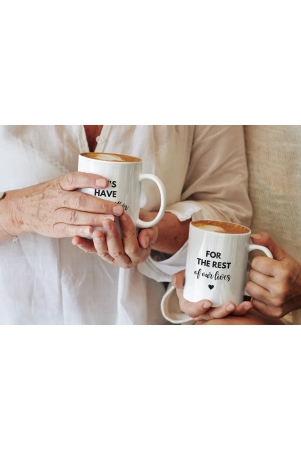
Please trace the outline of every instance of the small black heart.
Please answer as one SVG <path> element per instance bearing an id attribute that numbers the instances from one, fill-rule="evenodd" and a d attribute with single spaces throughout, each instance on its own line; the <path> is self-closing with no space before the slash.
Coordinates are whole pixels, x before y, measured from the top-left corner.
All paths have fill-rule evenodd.
<path id="1" fill-rule="evenodd" d="M 214 285 L 208 285 L 208 286 L 210 290 L 214 288 Z"/>

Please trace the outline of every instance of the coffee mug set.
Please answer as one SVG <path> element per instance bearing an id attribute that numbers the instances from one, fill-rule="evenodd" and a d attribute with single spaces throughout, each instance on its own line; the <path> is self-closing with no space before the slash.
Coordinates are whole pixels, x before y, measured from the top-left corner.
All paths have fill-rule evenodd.
<path id="1" fill-rule="evenodd" d="M 250 252 L 254 250 L 260 250 L 268 257 L 273 258 L 271 252 L 265 247 L 250 243 L 251 230 L 245 226 L 229 222 L 208 220 L 200 220 L 190 222 L 184 292 L 184 297 L 191 302 L 196 302 L 203 299 L 211 300 L 213 308 L 219 306 L 226 302 L 232 301 L 237 305 L 243 301 L 244 295 L 249 295 L 243 290 L 246 282 L 248 257 Z M 157 224 L 163 217 L 166 205 L 166 194 L 164 186 L 160 179 L 155 175 L 142 173 L 142 162 L 139 158 L 126 155 L 107 153 L 81 153 L 79 157 L 78 171 L 98 174 L 108 179 L 110 185 L 105 189 L 95 189 L 89 188 L 81 189 L 82 192 L 107 200 L 113 201 L 122 205 L 126 213 L 131 217 L 137 228 L 148 228 Z M 139 219 L 141 184 L 142 180 L 152 180 L 159 189 L 161 202 L 158 214 L 152 222 L 146 222 Z"/>

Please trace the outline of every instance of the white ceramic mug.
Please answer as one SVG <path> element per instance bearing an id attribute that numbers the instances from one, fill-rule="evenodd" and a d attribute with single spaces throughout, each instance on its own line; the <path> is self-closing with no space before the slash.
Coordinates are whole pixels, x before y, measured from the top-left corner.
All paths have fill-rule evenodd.
<path id="1" fill-rule="evenodd" d="M 161 180 L 156 176 L 152 174 L 142 174 L 142 159 L 127 155 L 107 153 L 94 153 L 83 153 L 79 155 L 78 167 L 78 171 L 92 173 L 100 175 L 108 179 L 109 183 L 108 187 L 104 189 L 93 189 L 91 188 L 79 189 L 83 192 L 95 196 L 104 200 L 109 200 L 122 205 L 125 211 L 131 218 L 138 228 L 148 228 L 157 224 L 162 218 L 165 212 L 166 202 L 166 193 L 165 188 Z M 160 192 L 161 202 L 158 214 L 152 221 L 146 222 L 139 219 L 141 184 L 142 180 L 152 180 L 157 186 Z"/>
<path id="2" fill-rule="evenodd" d="M 267 257 L 273 258 L 272 254 L 266 247 L 253 244 L 250 243 L 251 230 L 244 226 L 228 222 L 203 220 L 195 221 L 190 222 L 188 245 L 184 291 L 184 298 L 192 302 L 196 302 L 200 300 L 206 299 L 211 301 L 213 307 L 219 306 L 226 302 L 232 301 L 237 305 L 243 301 L 244 295 L 248 295 L 244 290 L 246 282 L 248 257 L 250 251 L 257 249 L 263 251 Z"/>

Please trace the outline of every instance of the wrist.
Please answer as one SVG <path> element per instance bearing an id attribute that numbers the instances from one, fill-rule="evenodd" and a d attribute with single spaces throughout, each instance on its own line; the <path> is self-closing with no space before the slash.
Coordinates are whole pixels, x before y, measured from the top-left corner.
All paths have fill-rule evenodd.
<path id="1" fill-rule="evenodd" d="M 18 235 L 22 234 L 22 231 L 16 219 L 16 215 L 14 213 L 14 203 L 12 200 L 12 195 L 13 191 L 9 191 L 2 194 L 0 200 L 0 241 L 5 241 L 11 239 L 16 239 Z"/>

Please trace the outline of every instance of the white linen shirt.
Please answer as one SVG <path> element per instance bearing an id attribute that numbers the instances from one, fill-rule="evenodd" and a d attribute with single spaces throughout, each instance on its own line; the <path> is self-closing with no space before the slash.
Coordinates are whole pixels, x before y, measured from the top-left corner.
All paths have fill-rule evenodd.
<path id="1" fill-rule="evenodd" d="M 108 264 L 96 255 L 85 253 L 71 243 L 71 238 L 55 239 L 31 233 L 19 236 L 17 242 L 7 241 L 0 244 L 0 324 L 165 324 L 166 320 L 161 313 L 160 302 L 166 290 L 164 282 L 169 282 L 172 274 L 185 267 L 186 245 L 171 257 L 160 261 L 160 254 L 156 253 L 138 266 L 127 270 Z M 250 225 L 251 207 L 247 192 L 247 168 L 245 154 L 243 131 L 242 126 L 103 126 L 95 152 L 123 153 L 139 157 L 143 160 L 143 172 L 157 175 L 165 185 L 167 194 L 167 211 L 175 214 L 181 221 L 200 218 L 232 221 Z M 69 126 L 1 126 L 0 131 L 0 192 L 21 188 L 55 178 L 71 171 L 77 171 L 78 155 L 89 150 L 83 125 Z M 160 203 L 159 191 L 149 180 L 142 183 L 141 206 L 150 211 L 157 211 Z"/>

